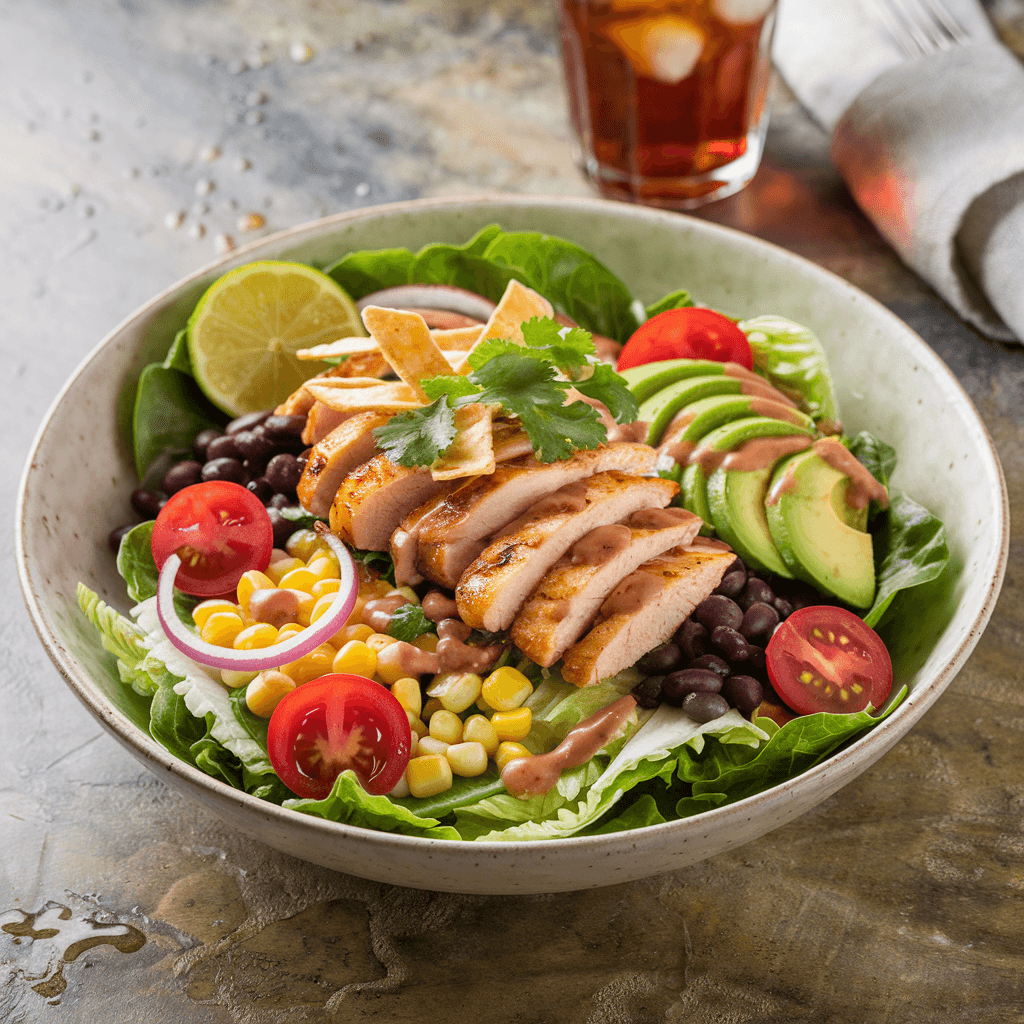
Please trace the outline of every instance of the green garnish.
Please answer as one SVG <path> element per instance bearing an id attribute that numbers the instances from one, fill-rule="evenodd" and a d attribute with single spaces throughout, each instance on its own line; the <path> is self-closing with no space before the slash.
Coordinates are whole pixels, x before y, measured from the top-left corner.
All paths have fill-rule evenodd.
<path id="1" fill-rule="evenodd" d="M 411 643 L 423 634 L 435 632 L 435 624 L 427 618 L 420 605 L 412 603 L 401 606 L 392 613 L 386 631 L 387 635 L 401 641 Z"/>
<path id="2" fill-rule="evenodd" d="M 428 466 L 442 456 L 455 439 L 455 409 L 473 403 L 494 405 L 520 420 L 540 461 L 551 462 L 570 457 L 575 451 L 596 448 L 607 440 L 607 432 L 596 410 L 581 400 L 566 404 L 566 391 L 571 387 L 604 404 L 617 423 L 632 422 L 638 415 L 637 403 L 614 368 L 597 360 L 591 333 L 576 327 L 566 332 L 552 319 L 534 318 L 522 325 L 525 346 L 496 338 L 483 343 L 468 357 L 472 371 L 467 375 L 440 375 L 420 382 L 432 403 L 426 407 L 397 415 L 374 432 L 378 445 L 393 462 L 405 466 Z"/>

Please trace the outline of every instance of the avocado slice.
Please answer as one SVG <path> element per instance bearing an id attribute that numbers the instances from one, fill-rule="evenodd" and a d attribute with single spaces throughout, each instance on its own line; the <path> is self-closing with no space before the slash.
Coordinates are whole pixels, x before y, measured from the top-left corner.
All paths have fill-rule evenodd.
<path id="1" fill-rule="evenodd" d="M 857 608 L 869 608 L 873 602 L 876 582 L 872 538 L 867 532 L 867 509 L 854 509 L 845 501 L 850 478 L 828 465 L 814 450 L 795 455 L 777 465 L 767 490 L 779 490 L 776 500 L 766 506 L 768 527 L 776 548 L 792 574 Z"/>
<path id="2" fill-rule="evenodd" d="M 740 394 L 742 385 L 740 380 L 722 375 L 705 375 L 678 381 L 663 388 L 650 398 L 640 404 L 638 420 L 649 424 L 646 442 L 654 446 L 658 443 L 675 414 L 684 407 L 699 399 L 712 396 L 730 394 Z"/>
<path id="3" fill-rule="evenodd" d="M 699 465 L 694 464 L 686 467 L 681 476 L 679 502 L 683 507 L 701 518 L 705 524 L 700 531 L 701 535 L 709 535 L 712 531 L 712 523 L 707 494 L 707 482 L 703 472 Z"/>
<path id="4" fill-rule="evenodd" d="M 630 368 L 620 372 L 632 394 L 638 403 L 642 403 L 668 385 L 689 377 L 724 374 L 724 364 L 716 361 L 685 359 L 677 359 L 653 362 Z"/>

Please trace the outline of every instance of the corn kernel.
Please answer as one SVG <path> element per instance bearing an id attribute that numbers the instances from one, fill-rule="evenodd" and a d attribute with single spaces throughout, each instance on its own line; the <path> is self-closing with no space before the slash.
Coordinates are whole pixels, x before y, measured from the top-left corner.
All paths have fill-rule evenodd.
<path id="1" fill-rule="evenodd" d="M 308 563 L 308 569 L 315 577 L 318 582 L 339 578 L 339 570 L 337 561 L 323 555 L 319 555 L 310 559 Z"/>
<path id="2" fill-rule="evenodd" d="M 427 735 L 428 731 L 426 724 L 422 720 L 416 713 L 409 709 L 405 709 L 413 736 L 418 738 Z"/>
<path id="3" fill-rule="evenodd" d="M 477 742 L 481 744 L 489 756 L 493 756 L 498 749 L 499 741 L 496 731 L 488 718 L 483 715 L 473 715 L 466 719 L 463 725 L 463 740 L 467 742 Z"/>
<path id="4" fill-rule="evenodd" d="M 280 643 L 302 632 L 304 628 L 300 623 L 287 623 L 278 630 L 278 642 Z"/>
<path id="5" fill-rule="evenodd" d="M 303 566 L 291 570 L 282 577 L 278 585 L 281 589 L 293 589 L 309 594 L 314 584 L 319 580 L 307 567 Z"/>
<path id="6" fill-rule="evenodd" d="M 311 613 L 316 604 L 316 600 L 312 595 L 301 590 L 294 590 L 298 603 L 297 615 L 299 623 L 304 626 L 310 625 L 311 621 Z"/>
<path id="7" fill-rule="evenodd" d="M 421 635 L 412 641 L 413 646 L 425 651 L 432 653 L 436 652 L 439 639 L 437 635 L 433 633 L 426 633 Z"/>
<path id="8" fill-rule="evenodd" d="M 209 643 L 224 647 L 231 647 L 234 640 L 244 627 L 243 621 L 237 610 L 233 612 L 218 611 L 209 616 L 200 631 L 201 638 Z"/>
<path id="9" fill-rule="evenodd" d="M 316 533 L 309 529 L 300 529 L 291 534 L 285 544 L 286 552 L 293 557 L 306 560 L 321 546 L 322 542 Z"/>
<path id="10" fill-rule="evenodd" d="M 424 719 L 428 721 L 435 712 L 443 709 L 443 706 L 438 698 L 428 697 L 428 699 L 424 702 L 421 713 Z"/>
<path id="11" fill-rule="evenodd" d="M 460 742 L 449 746 L 445 752 L 445 756 L 449 763 L 454 774 L 464 777 L 477 777 L 486 771 L 488 763 L 488 755 L 482 744 L 478 742 Z"/>
<path id="12" fill-rule="evenodd" d="M 422 711 L 422 694 L 418 679 L 406 676 L 399 679 L 391 686 L 391 692 L 403 708 L 413 712 L 418 716 Z"/>
<path id="13" fill-rule="evenodd" d="M 289 676 L 297 685 L 301 685 L 328 673 L 332 671 L 332 663 L 337 652 L 329 645 L 323 644 L 294 662 L 281 666 L 280 671 Z"/>
<path id="14" fill-rule="evenodd" d="M 451 788 L 453 780 L 451 768 L 447 760 L 442 754 L 417 756 L 409 761 L 406 773 L 406 777 L 411 794 L 419 799 L 439 794 Z"/>
<path id="15" fill-rule="evenodd" d="M 433 713 L 429 720 L 429 733 L 431 737 L 452 744 L 461 742 L 463 735 L 463 727 L 462 720 L 454 713 L 445 709 Z"/>
<path id="16" fill-rule="evenodd" d="M 510 740 L 517 741 L 524 739 L 529 733 L 532 723 L 532 714 L 529 708 L 521 707 L 507 711 L 495 711 L 491 718 L 491 723 L 500 741 Z"/>
<path id="17" fill-rule="evenodd" d="M 484 681 L 482 687 L 482 695 L 489 705 L 497 711 L 510 711 L 521 706 L 533 692 L 532 684 L 527 677 L 513 667 L 505 666 L 490 673 Z"/>
<path id="18" fill-rule="evenodd" d="M 500 743 L 494 758 L 496 765 L 501 773 L 510 761 L 520 758 L 529 757 L 533 756 L 532 752 L 518 742 L 504 741 Z"/>
<path id="19" fill-rule="evenodd" d="M 236 594 L 238 603 L 243 609 L 248 610 L 249 601 L 254 590 L 271 589 L 275 587 L 274 581 L 266 574 L 258 570 L 253 569 L 245 572 L 241 577 L 236 587 Z"/>
<path id="20" fill-rule="evenodd" d="M 344 626 L 329 640 L 332 644 L 340 649 L 346 643 L 352 641 L 360 641 L 365 643 L 368 638 L 373 635 L 374 631 L 371 627 L 361 624 Z"/>
<path id="21" fill-rule="evenodd" d="M 406 663 L 406 646 L 395 642 L 378 651 L 376 673 L 379 679 L 387 685 L 392 685 L 400 679 L 409 676 L 410 670 Z"/>
<path id="22" fill-rule="evenodd" d="M 255 678 L 260 673 L 256 672 L 246 672 L 228 669 L 222 669 L 220 672 L 222 683 L 229 688 L 234 689 L 245 686 Z"/>
<path id="23" fill-rule="evenodd" d="M 476 702 L 477 709 L 483 714 L 489 716 L 495 710 L 485 700 L 482 695 Z"/>
<path id="24" fill-rule="evenodd" d="M 391 590 L 387 596 L 401 595 L 411 602 L 416 604 L 420 604 L 420 599 L 413 588 L 409 586 L 401 586 Z"/>
<path id="25" fill-rule="evenodd" d="M 327 594 L 315 600 L 315 603 L 310 613 L 310 623 L 314 623 L 331 609 L 337 599 L 336 594 Z"/>
<path id="26" fill-rule="evenodd" d="M 266 574 L 275 584 L 279 585 L 281 580 L 286 574 L 294 569 L 303 567 L 304 563 L 299 559 L 284 554 L 281 558 L 273 558 L 266 568 Z"/>
<path id="27" fill-rule="evenodd" d="M 311 589 L 311 593 L 314 598 L 319 599 L 327 594 L 333 594 L 337 593 L 341 586 L 341 581 L 337 578 L 319 579 Z"/>
<path id="28" fill-rule="evenodd" d="M 398 799 L 409 796 L 410 792 L 406 773 L 404 773 L 388 795 L 393 798 Z"/>
<path id="29" fill-rule="evenodd" d="M 295 688 L 296 684 L 290 677 L 279 671 L 267 670 L 260 673 L 247 685 L 245 697 L 247 707 L 254 714 L 263 718 L 269 718 L 284 696 Z"/>
<path id="30" fill-rule="evenodd" d="M 338 673 L 348 673 L 373 679 L 377 666 L 377 654 L 362 641 L 348 641 L 338 652 L 332 661 L 332 671 Z"/>
<path id="31" fill-rule="evenodd" d="M 232 602 L 218 597 L 200 602 L 192 611 L 192 617 L 197 627 L 201 630 L 212 615 L 218 612 L 226 612 L 239 614 L 239 607 Z"/>
<path id="32" fill-rule="evenodd" d="M 444 755 L 449 747 L 449 743 L 429 735 L 419 737 L 417 751 L 422 755 L 439 754 Z"/>
<path id="33" fill-rule="evenodd" d="M 351 612 L 346 620 L 346 626 L 363 625 L 362 618 L 367 598 L 363 595 L 357 595 Z M 370 631 L 372 635 L 374 631 L 371 627 Z"/>
<path id="34" fill-rule="evenodd" d="M 379 633 L 372 633 L 364 642 L 379 654 L 381 650 L 396 643 L 396 639 L 385 634 Z"/>
<path id="35" fill-rule="evenodd" d="M 267 623 L 256 623 L 241 630 L 234 639 L 233 646 L 236 650 L 250 650 L 266 648 L 276 643 L 278 639 L 278 630 L 273 626 Z"/>
<path id="36" fill-rule="evenodd" d="M 277 561 L 281 559 L 290 557 L 285 549 L 277 547 L 273 547 L 269 561 L 272 562 Z"/>
<path id="37" fill-rule="evenodd" d="M 445 709 L 459 714 L 470 707 L 480 697 L 482 681 L 480 676 L 473 673 L 464 673 L 450 672 L 437 675 L 427 689 L 428 695 L 437 698 Z"/>
<path id="38" fill-rule="evenodd" d="M 369 599 L 387 596 L 393 589 L 392 585 L 387 581 L 379 578 L 372 581 L 367 588 L 367 594 Z"/>

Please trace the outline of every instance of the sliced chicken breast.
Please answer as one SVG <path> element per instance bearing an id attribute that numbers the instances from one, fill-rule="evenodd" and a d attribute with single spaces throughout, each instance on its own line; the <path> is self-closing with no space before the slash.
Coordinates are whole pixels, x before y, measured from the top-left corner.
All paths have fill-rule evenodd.
<path id="1" fill-rule="evenodd" d="M 453 590 L 467 567 L 502 528 L 532 507 L 541 498 L 569 484 L 601 472 L 616 470 L 638 476 L 653 472 L 657 455 L 650 446 L 636 443 L 619 443 L 577 453 L 569 459 L 546 464 L 540 463 L 532 456 L 502 464 L 493 474 L 478 478 L 452 492 L 420 525 L 417 565 L 421 575 Z"/>
<path id="2" fill-rule="evenodd" d="M 555 564 L 539 583 L 514 620 L 510 633 L 517 647 L 533 661 L 545 667 L 553 665 L 593 622 L 603 602 L 615 585 L 645 562 L 675 547 L 689 544 L 698 534 L 703 521 L 683 508 L 640 510 L 615 527 L 600 527 L 585 536 Z"/>
<path id="3" fill-rule="evenodd" d="M 735 558 L 734 552 L 703 544 L 691 544 L 651 559 L 620 581 L 601 605 L 597 622 L 584 638 L 565 653 L 562 665 L 562 678 L 580 687 L 594 684 L 631 666 L 643 655 L 668 639 L 699 603 L 712 593 Z"/>
<path id="4" fill-rule="evenodd" d="M 366 462 L 373 456 L 375 448 L 374 429 L 388 422 L 389 417 L 387 413 L 365 412 L 345 420 L 312 448 L 297 489 L 298 498 L 304 508 L 322 518 L 328 516 L 335 496 L 344 478 L 358 466 Z"/>
<path id="5" fill-rule="evenodd" d="M 596 528 L 618 523 L 637 510 L 651 508 L 664 509 L 679 490 L 675 482 L 655 477 L 637 477 L 613 471 L 595 475 L 568 485 L 543 499 L 532 509 L 501 531 L 499 538 L 485 548 L 464 572 L 456 588 L 455 595 L 461 619 L 474 628 L 496 631 L 508 628 L 520 607 L 550 567 L 575 543 Z M 629 530 L 624 526 L 622 530 L 628 542 Z"/>
<path id="6" fill-rule="evenodd" d="M 331 409 L 322 402 L 315 400 L 312 406 L 308 411 L 306 423 L 302 433 L 302 441 L 308 446 L 316 445 L 353 414 L 338 410 Z"/>

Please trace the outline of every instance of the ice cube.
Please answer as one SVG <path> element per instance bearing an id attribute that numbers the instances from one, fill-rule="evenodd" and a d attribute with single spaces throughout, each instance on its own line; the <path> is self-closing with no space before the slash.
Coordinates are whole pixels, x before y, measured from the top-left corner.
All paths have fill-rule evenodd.
<path id="1" fill-rule="evenodd" d="M 676 85 L 691 74 L 703 50 L 705 37 L 701 29 L 690 20 L 677 15 L 666 14 L 651 18 L 636 18 L 612 23 L 603 29 L 613 43 L 628 57 L 637 74 L 670 85 Z"/>
<path id="2" fill-rule="evenodd" d="M 752 24 L 762 19 L 774 5 L 775 0 L 713 0 L 713 13 L 721 20 L 734 25 Z"/>

